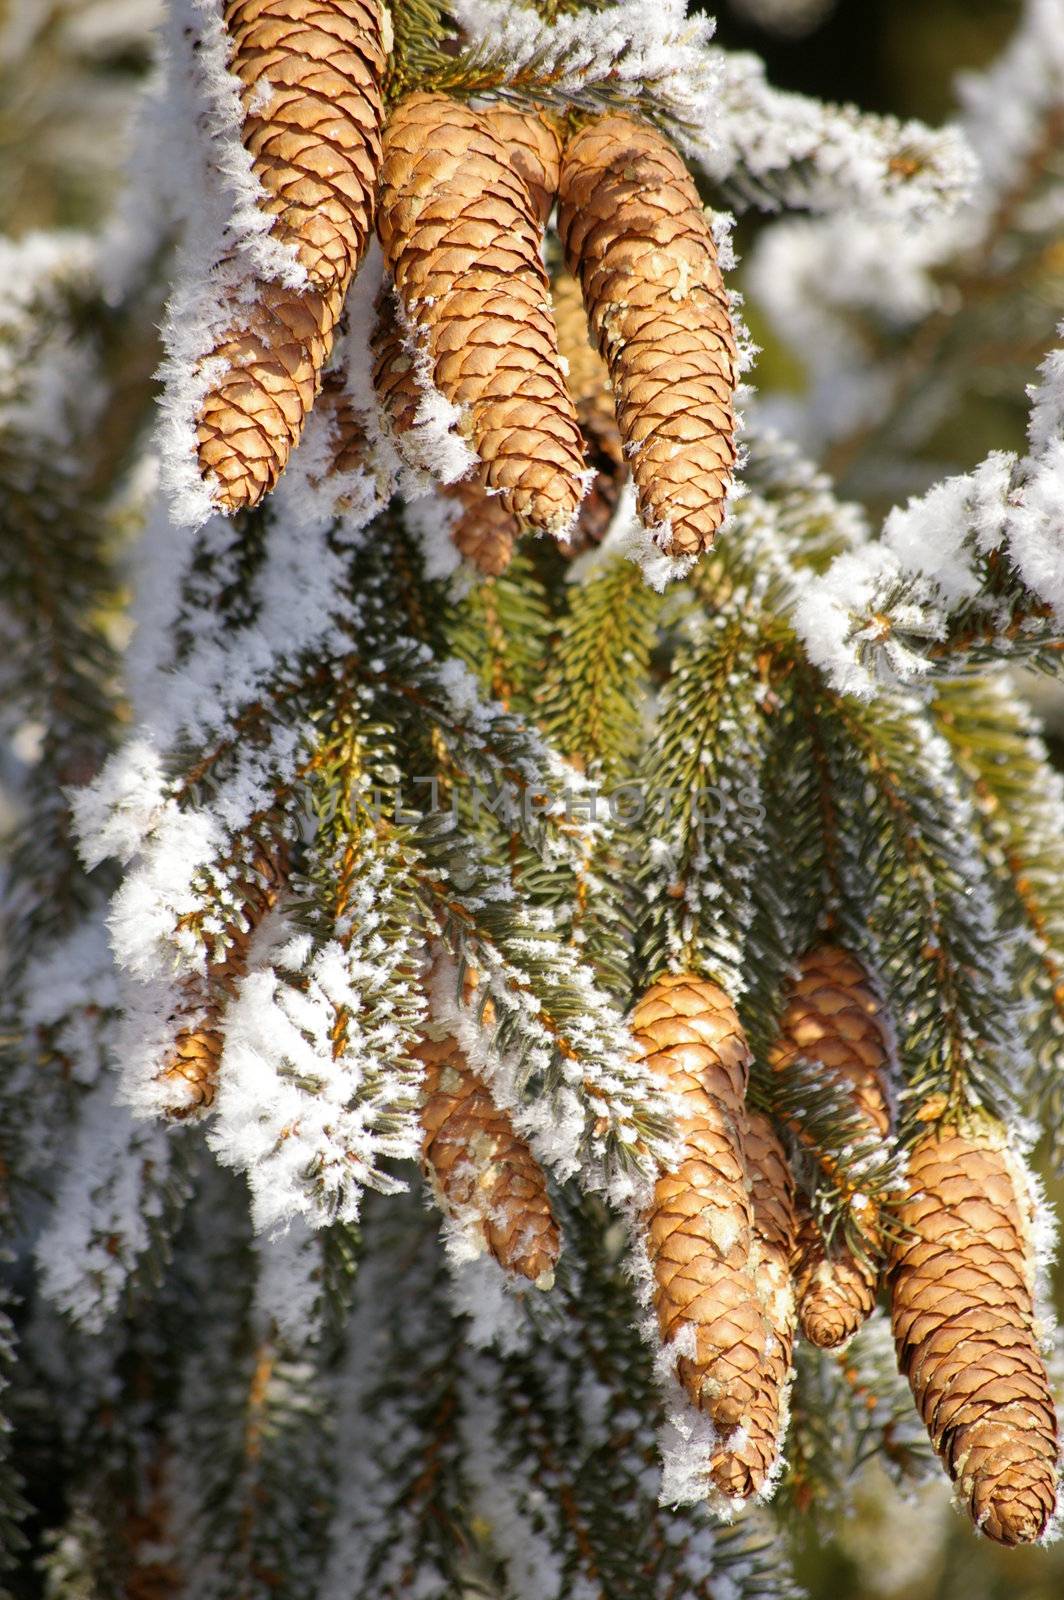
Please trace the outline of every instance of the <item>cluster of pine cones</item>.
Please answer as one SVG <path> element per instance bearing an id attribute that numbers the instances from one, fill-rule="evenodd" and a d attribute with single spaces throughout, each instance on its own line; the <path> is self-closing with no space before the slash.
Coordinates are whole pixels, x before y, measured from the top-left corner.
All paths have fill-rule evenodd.
<path id="1" fill-rule="evenodd" d="M 265 280 L 234 311 L 232 330 L 206 358 L 217 373 L 196 419 L 199 466 L 218 507 L 230 512 L 258 504 L 282 472 L 320 389 L 347 295 L 375 224 L 389 277 L 374 331 L 374 378 L 381 410 L 402 457 L 423 468 L 417 424 L 423 399 L 434 392 L 455 408 L 476 466 L 448 492 L 459 501 L 454 536 L 461 552 L 487 571 L 500 571 L 525 529 L 550 534 L 571 549 L 601 537 L 626 470 L 633 474 L 641 519 L 665 554 L 689 557 L 707 548 L 721 522 L 734 458 L 732 398 L 737 370 L 735 342 L 709 221 L 683 162 L 660 132 L 633 118 L 611 114 L 565 131 L 545 113 L 491 104 L 478 111 L 442 93 L 411 93 L 386 113 L 382 89 L 387 53 L 377 0 L 232 0 L 224 11 L 245 112 L 243 137 L 273 220 L 271 236 L 291 249 L 306 278 L 297 291 Z M 543 261 L 544 229 L 557 204 L 557 230 L 566 265 L 552 286 Z M 351 437 L 339 439 L 338 455 L 351 458 Z M 340 406 L 341 428 L 357 428 Z"/>
<path id="2" fill-rule="evenodd" d="M 677 1103 L 678 1160 L 659 1177 L 635 1231 L 644 1241 L 658 1331 L 680 1387 L 712 1424 L 717 1440 L 706 1486 L 716 1502 L 732 1508 L 764 1490 L 773 1473 L 785 1434 L 795 1335 L 829 1351 L 846 1345 L 872 1312 L 884 1288 L 888 1296 L 898 1359 L 933 1442 L 974 1522 L 989 1537 L 1008 1546 L 1038 1539 L 1055 1510 L 1058 1445 L 1056 1416 L 1036 1323 L 1033 1195 L 1000 1126 L 978 1113 L 950 1117 L 935 1097 L 924 1102 L 900 1187 L 882 1200 L 850 1191 L 827 1151 L 810 1152 L 840 1192 L 852 1230 L 827 1237 L 793 1177 L 787 1146 L 800 1153 L 807 1134 L 797 1120 L 781 1128 L 747 1104 L 750 1052 L 734 1007 L 721 987 L 694 974 L 660 977 L 636 1005 L 630 1022 L 640 1055 Z M 429 1025 L 418 1053 L 424 1070 L 421 1112 L 423 1169 L 440 1206 L 515 1278 L 548 1290 L 562 1245 L 545 1174 L 527 1143 L 446 1028 Z M 858 959 L 827 943 L 807 953 L 785 1002 L 769 1065 L 783 1082 L 813 1066 L 851 1108 L 850 1135 L 860 1147 L 893 1138 L 888 1023 Z M 239 891 L 245 931 L 210 969 L 207 991 L 188 997 L 193 1022 L 179 1034 L 168 1075 L 186 1116 L 206 1109 L 213 1099 L 222 1047 L 220 1016 L 245 966 L 253 930 L 276 900 L 287 863 L 262 851 Z M 467 979 L 465 1002 L 472 1002 L 476 976 Z"/>
<path id="3" fill-rule="evenodd" d="M 642 520 L 670 556 L 704 551 L 721 522 L 732 464 L 736 350 L 710 228 L 685 166 L 659 132 L 631 117 L 609 115 L 565 131 L 540 111 L 470 107 L 440 94 L 411 93 L 385 116 L 383 20 L 374 0 L 230 0 L 225 15 L 246 112 L 243 135 L 274 219 L 272 234 L 292 248 L 306 275 L 298 291 L 264 280 L 210 357 L 219 371 L 198 417 L 198 462 L 222 510 L 254 506 L 275 484 L 317 398 L 348 290 L 375 222 L 390 280 L 378 304 L 373 378 L 398 446 L 417 466 L 417 417 L 427 386 L 459 410 L 476 467 L 449 491 L 460 501 L 455 540 L 485 570 L 500 570 L 521 531 L 540 530 L 568 543 L 600 535 L 625 464 L 631 465 Z M 947 1121 L 930 1101 L 886 1218 L 867 1197 L 849 1197 L 864 1247 L 826 1237 L 797 1194 L 784 1144 L 769 1118 L 746 1107 L 750 1054 L 732 1003 L 711 981 L 685 973 L 658 980 L 635 1008 L 632 1025 L 642 1056 L 679 1099 L 680 1160 L 659 1178 L 643 1222 L 658 1327 L 682 1389 L 716 1429 L 712 1484 L 728 1502 L 747 1500 L 764 1486 L 779 1451 L 796 1330 L 825 1349 L 844 1345 L 870 1313 L 885 1281 L 899 1358 L 932 1439 L 979 1528 L 1006 1545 L 1039 1538 L 1055 1506 L 1056 1419 L 1035 1331 L 1030 1195 L 998 1129 L 977 1117 Z M 485 1246 L 508 1272 L 546 1286 L 561 1246 L 544 1175 L 530 1150 L 449 1035 L 424 1040 L 423 1163 L 444 1211 L 479 1217 Z M 824 946 L 805 957 L 770 1065 L 781 1074 L 812 1060 L 846 1092 L 872 1139 L 891 1135 L 884 1018 L 859 964 L 844 951 Z M 200 1025 L 179 1035 L 173 1068 L 198 1108 L 210 1103 L 221 1034 Z M 272 904 L 283 862 L 264 860 L 247 897 L 249 926 Z M 551 284 L 542 260 L 543 232 L 553 208 L 569 275 Z M 240 976 L 242 945 L 211 978 L 221 994 Z"/>
<path id="4" fill-rule="evenodd" d="M 680 1159 L 658 1179 L 642 1222 L 659 1335 L 687 1398 L 712 1422 L 716 1437 L 707 1486 L 715 1502 L 733 1509 L 766 1487 L 782 1445 L 796 1331 L 819 1348 L 839 1349 L 858 1331 L 886 1287 L 899 1362 L 931 1438 L 975 1524 L 990 1538 L 1009 1546 L 1041 1537 L 1054 1511 L 1058 1445 L 1055 1411 L 1035 1324 L 1031 1194 L 1000 1130 L 984 1118 L 946 1119 L 935 1100 L 925 1103 L 902 1185 L 881 1207 L 859 1194 L 849 1197 L 860 1249 L 838 1236 L 828 1240 L 796 1187 L 784 1142 L 770 1118 L 746 1107 L 750 1052 L 734 1007 L 719 986 L 690 974 L 674 974 L 655 982 L 635 1007 L 631 1023 L 641 1056 L 679 1101 Z M 465 1060 L 456 1039 L 447 1036 L 424 1045 L 423 1160 L 444 1213 L 479 1213 L 484 1245 L 506 1270 L 547 1287 L 561 1246 L 545 1179 L 531 1152 Z M 807 954 L 787 1000 L 770 1066 L 783 1075 L 811 1061 L 846 1094 L 869 1137 L 887 1140 L 891 1133 L 887 1038 L 881 1008 L 858 961 L 839 947 L 824 945 Z"/>

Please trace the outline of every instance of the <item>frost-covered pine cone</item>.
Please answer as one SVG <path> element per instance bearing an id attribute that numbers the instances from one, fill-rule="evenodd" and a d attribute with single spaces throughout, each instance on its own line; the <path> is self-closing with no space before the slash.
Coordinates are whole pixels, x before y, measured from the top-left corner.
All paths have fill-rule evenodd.
<path id="1" fill-rule="evenodd" d="M 462 430 L 478 459 L 474 477 L 486 488 L 501 493 L 504 505 L 527 526 L 562 537 L 569 529 L 583 493 L 583 454 L 578 424 L 561 368 L 549 298 L 549 283 L 540 255 L 542 227 L 537 203 L 487 118 L 443 95 L 418 93 L 400 103 L 387 124 L 377 229 L 399 298 L 423 348 L 432 383 L 446 401 L 460 409 Z"/>
<path id="2" fill-rule="evenodd" d="M 471 1220 L 489 1252 L 506 1271 L 524 1277 L 538 1287 L 549 1288 L 560 1249 L 560 1234 L 554 1218 L 544 1173 L 525 1140 L 515 1131 L 509 1115 L 496 1106 L 486 1085 L 468 1064 L 457 1040 L 447 1033 L 439 1039 L 425 1038 L 416 1051 L 425 1072 L 421 1111 L 423 1168 L 443 1212 L 461 1223 Z"/>
<path id="3" fill-rule="evenodd" d="M 202 474 L 212 486 L 214 501 L 222 511 L 232 512 L 257 505 L 274 487 L 299 439 L 316 398 L 343 304 L 346 283 L 327 290 L 290 290 L 278 284 L 258 284 L 255 298 L 240 315 L 234 331 L 213 350 L 207 360 L 222 365 L 222 373 L 203 398 L 197 422 L 198 458 Z"/>
<path id="4" fill-rule="evenodd" d="M 634 1009 L 632 1027 L 643 1060 L 679 1100 L 678 1132 L 683 1142 L 678 1165 L 658 1178 L 646 1217 L 647 1245 L 654 1280 L 653 1297 L 662 1343 L 668 1348 L 676 1340 L 675 1370 L 692 1403 L 709 1417 L 721 1438 L 709 1469 L 715 1487 L 730 1500 L 752 1497 L 766 1480 L 777 1453 L 778 1406 L 779 1380 L 765 1359 L 774 1337 L 753 1277 L 753 1212 L 745 1152 L 748 1126 L 745 1102 L 750 1052 L 733 1006 L 717 984 L 684 974 L 664 976 L 649 989 Z"/>
<path id="5" fill-rule="evenodd" d="M 636 481 L 640 516 L 664 552 L 676 556 L 695 555 L 709 547 L 722 521 L 735 458 L 733 396 L 737 378 L 737 350 L 712 232 L 691 177 L 670 143 L 654 129 L 625 115 L 609 115 L 585 127 L 568 142 L 561 166 L 558 225 L 569 270 L 581 280 L 589 323 L 612 380 L 619 426 Z"/>
<path id="6" fill-rule="evenodd" d="M 900 1370 L 906 1375 L 931 1438 L 976 1526 L 993 1540 L 1008 1545 L 1036 1541 L 1045 1530 L 1056 1503 L 1058 1441 L 1057 1422 L 1045 1365 L 1038 1347 L 1034 1309 L 1033 1201 L 1024 1172 L 999 1125 L 980 1115 L 959 1126 L 938 1120 L 940 1107 L 930 1102 L 924 1109 L 928 1121 L 911 1150 L 905 1185 L 896 1205 L 888 1268 L 892 1322 Z"/>
<path id="7" fill-rule="evenodd" d="M 210 1108 L 215 1097 L 224 1041 L 223 1030 L 225 1008 L 246 972 L 251 939 L 267 913 L 276 905 L 286 877 L 287 849 L 283 844 L 258 846 L 249 865 L 228 888 L 229 908 L 226 913 L 225 946 L 220 958 L 208 960 L 205 972 L 191 975 L 183 985 L 184 1008 L 174 1021 L 190 1020 L 181 1025 L 160 1076 L 160 1092 L 167 1114 L 178 1121 Z"/>
<path id="8" fill-rule="evenodd" d="M 198 462 L 218 507 L 227 513 L 255 505 L 276 486 L 313 406 L 348 287 L 371 233 L 383 118 L 382 80 L 385 61 L 379 6 L 372 0 L 229 0 L 224 21 L 233 44 L 230 67 L 242 85 L 243 140 L 264 193 L 263 209 L 275 217 L 270 235 L 290 249 L 307 278 L 300 287 L 253 279 L 234 295 L 231 327 L 203 360 L 221 371 L 203 398 L 196 421 Z"/>
<path id="9" fill-rule="evenodd" d="M 349 284 L 371 233 L 384 112 L 382 86 L 386 57 L 378 0 L 227 0 L 223 19 L 233 46 L 229 69 L 242 81 L 243 141 L 253 158 L 253 172 L 265 191 L 264 210 L 275 217 L 272 235 L 293 249 L 312 286 L 325 290 Z"/>
<path id="10" fill-rule="evenodd" d="M 769 1056 L 770 1065 L 781 1075 L 789 1074 L 803 1060 L 820 1068 L 845 1091 L 860 1122 L 862 1141 L 872 1146 L 890 1137 L 891 1123 L 888 1076 L 889 1055 L 880 1004 L 860 963 L 841 947 L 825 944 L 810 951 L 802 960 L 782 1015 L 778 1040 Z M 811 1215 L 804 1219 L 794 1263 L 802 1332 L 814 1343 L 831 1348 L 847 1341 L 874 1309 L 880 1274 L 875 1264 L 879 1248 L 877 1205 L 867 1194 L 850 1196 L 850 1216 L 868 1244 L 865 1261 L 840 1238 L 827 1248 Z M 831 1160 L 817 1150 L 817 1156 L 831 1176 L 839 1177 Z"/>

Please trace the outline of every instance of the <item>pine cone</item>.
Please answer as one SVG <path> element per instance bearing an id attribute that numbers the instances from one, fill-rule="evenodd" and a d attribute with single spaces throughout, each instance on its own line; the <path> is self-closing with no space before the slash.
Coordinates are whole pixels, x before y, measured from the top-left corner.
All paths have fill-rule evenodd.
<path id="1" fill-rule="evenodd" d="M 414 358 L 407 350 L 397 317 L 394 292 L 390 284 L 385 284 L 376 299 L 374 324 L 370 342 L 373 361 L 373 381 L 383 420 L 405 459 L 415 466 L 423 467 L 421 459 L 408 453 L 409 437 L 415 426 L 417 412 L 422 396 Z"/>
<path id="2" fill-rule="evenodd" d="M 747 1421 L 749 1439 L 734 1452 L 736 1460 L 741 1460 L 751 1478 L 762 1482 L 778 1456 L 785 1416 L 784 1403 L 791 1375 L 795 1319 L 795 1299 L 790 1275 L 796 1228 L 794 1183 L 786 1153 L 769 1119 L 757 1112 L 749 1115 L 745 1150 L 751 1189 L 752 1219 L 752 1262 L 754 1285 L 772 1338 L 766 1343 L 763 1378 Z"/>
<path id="3" fill-rule="evenodd" d="M 297 291 L 272 282 L 257 282 L 234 309 L 232 327 L 205 359 L 225 365 L 221 377 L 203 399 L 196 422 L 198 464 L 219 509 L 229 513 L 259 504 L 282 473 L 315 399 L 349 284 L 363 253 L 372 225 L 383 116 L 381 82 L 386 61 L 377 0 L 229 0 L 223 18 L 233 45 L 230 67 L 243 84 L 244 140 L 265 193 L 264 209 L 276 217 L 271 234 L 293 249 L 309 280 Z"/>
<path id="4" fill-rule="evenodd" d="M 534 200 L 485 117 L 442 95 L 414 94 L 399 104 L 386 128 L 378 229 L 385 255 L 407 315 L 423 337 L 436 388 L 448 401 L 464 409 L 470 442 L 480 459 L 475 479 L 486 489 L 501 492 L 504 506 L 526 525 L 561 536 L 569 527 L 581 497 L 583 464 L 579 429 L 560 366 L 546 274 L 540 258 L 541 229 Z"/>
<path id="5" fill-rule="evenodd" d="M 525 1277 L 538 1287 L 549 1288 L 560 1249 L 560 1235 L 553 1215 L 543 1171 L 525 1141 L 516 1132 L 508 1115 L 496 1107 L 486 1086 L 468 1065 L 457 1041 L 449 1035 L 439 1040 L 424 1039 L 416 1052 L 425 1069 L 421 1114 L 423 1168 L 442 1210 L 449 1215 L 473 1214 L 488 1250 L 506 1271 Z"/>
<path id="6" fill-rule="evenodd" d="M 849 1095 L 869 1147 L 888 1138 L 892 1129 L 887 1080 L 889 1056 L 880 1004 L 859 961 L 840 948 L 826 944 L 809 952 L 803 959 L 781 1019 L 780 1037 L 769 1054 L 769 1063 L 777 1073 L 793 1072 L 800 1059 L 819 1065 Z M 795 1265 L 802 1332 L 814 1343 L 829 1348 L 850 1338 L 875 1307 L 880 1237 L 877 1203 L 861 1192 L 848 1194 L 850 1217 L 864 1240 L 865 1261 L 841 1239 L 827 1251 L 812 1218 L 803 1224 Z M 829 1151 L 815 1150 L 822 1168 L 845 1191 L 848 1186 Z M 791 1123 L 800 1140 L 809 1143 L 802 1124 Z"/>
<path id="7" fill-rule="evenodd" d="M 770 1063 L 777 1072 L 790 1071 L 799 1058 L 824 1066 L 838 1082 L 845 1084 L 872 1137 L 886 1138 L 891 1129 L 887 1072 L 889 1059 L 881 1006 L 859 961 L 838 946 L 824 945 L 810 951 L 802 960 L 781 1021 L 779 1041 L 770 1054 Z"/>
<path id="8" fill-rule="evenodd" d="M 505 507 L 501 496 L 487 494 L 479 484 L 464 481 L 445 487 L 440 493 L 458 502 L 462 509 L 451 530 L 451 537 L 460 554 L 487 576 L 497 576 L 505 570 L 511 561 L 520 530 L 517 520 Z"/>
<path id="9" fill-rule="evenodd" d="M 331 440 L 334 450 L 329 469 L 331 473 L 342 475 L 365 467 L 369 457 L 369 444 L 365 428 L 352 402 L 340 373 L 333 370 L 324 376 L 318 409 L 325 409 L 331 418 Z"/>
<path id="10" fill-rule="evenodd" d="M 552 281 L 552 297 L 560 352 L 568 367 L 568 381 L 594 477 L 579 512 L 576 528 L 565 552 L 571 556 L 604 540 L 628 474 L 621 437 L 616 421 L 608 370 L 590 339 L 580 286 L 568 272 L 562 272 Z"/>
<path id="11" fill-rule="evenodd" d="M 653 1295 L 661 1339 L 667 1345 L 679 1338 L 693 1353 L 676 1356 L 676 1373 L 693 1404 L 707 1414 L 723 1439 L 711 1463 L 710 1474 L 717 1488 L 730 1498 L 753 1496 L 765 1480 L 772 1458 L 763 1446 L 764 1418 L 773 1405 L 773 1377 L 766 1367 L 766 1351 L 774 1341 L 752 1275 L 753 1217 L 744 1149 L 748 1131 L 745 1101 L 750 1053 L 733 1006 L 716 984 L 687 975 L 669 975 L 653 985 L 636 1006 L 631 1023 L 641 1056 L 681 1102 L 678 1130 L 684 1144 L 678 1166 L 658 1179 L 647 1216 L 648 1250 L 654 1277 Z M 748 1448 L 740 1434 L 735 1452 L 728 1441 L 740 1427 L 757 1433 L 759 1443 Z"/>
<path id="12" fill-rule="evenodd" d="M 806 1208 L 800 1208 L 800 1223 L 793 1270 L 800 1331 L 811 1344 L 823 1349 L 836 1349 L 846 1344 L 871 1314 L 875 1307 L 880 1277 L 879 1267 L 871 1256 L 859 1254 L 843 1238 L 836 1236 L 828 1246 L 815 1216 Z"/>
<path id="13" fill-rule="evenodd" d="M 167 1115 L 179 1121 L 209 1109 L 214 1099 L 224 1042 L 222 1028 L 225 1008 L 246 972 L 251 939 L 265 916 L 277 902 L 286 875 L 287 851 L 283 844 L 275 844 L 258 847 L 245 875 L 231 890 L 238 905 L 228 916 L 226 949 L 220 959 L 208 961 L 205 974 L 195 973 L 184 982 L 182 1002 L 174 1016 L 195 1018 L 179 1031 L 159 1080 L 175 1091 L 175 1101 L 167 1107 Z"/>
<path id="14" fill-rule="evenodd" d="M 253 169 L 266 194 L 264 209 L 275 217 L 272 235 L 294 249 L 314 288 L 344 292 L 360 260 L 371 230 L 384 114 L 382 84 L 386 61 L 380 8 L 375 0 L 227 0 L 223 19 L 232 44 L 230 69 L 243 85 L 243 142 L 253 158 Z"/>
<path id="15" fill-rule="evenodd" d="M 314 290 L 294 291 L 269 283 L 258 286 L 258 299 L 240 315 L 234 314 L 234 330 L 206 358 L 226 364 L 222 375 L 203 400 L 197 421 L 198 458 L 202 475 L 212 485 L 213 497 L 220 509 L 230 513 L 257 505 L 274 487 L 298 441 L 317 393 L 343 303 L 345 284 L 324 293 Z"/>
<path id="16" fill-rule="evenodd" d="M 1035 1338 L 1030 1238 L 1033 1204 L 1025 1180 L 998 1127 L 987 1118 L 972 1118 L 961 1127 L 930 1120 L 912 1148 L 905 1186 L 896 1205 L 896 1237 L 890 1244 L 888 1273 L 893 1328 L 900 1370 L 906 1375 L 934 1445 L 978 1527 L 992 1539 L 1007 1546 L 1036 1540 L 1043 1533 L 1054 1509 L 1056 1494 L 1057 1426 L 1047 1375 Z M 929 1104 L 924 1113 L 931 1118 L 939 1109 Z"/>
<path id="17" fill-rule="evenodd" d="M 641 519 L 667 554 L 692 556 L 708 548 L 722 520 L 735 457 L 732 397 L 737 380 L 737 354 L 728 306 L 711 230 L 694 185 L 678 155 L 659 132 L 628 117 L 610 115 L 581 129 L 565 148 L 560 181 L 558 227 L 570 271 L 580 278 L 592 334 L 610 370 L 620 431 L 632 462 Z"/>

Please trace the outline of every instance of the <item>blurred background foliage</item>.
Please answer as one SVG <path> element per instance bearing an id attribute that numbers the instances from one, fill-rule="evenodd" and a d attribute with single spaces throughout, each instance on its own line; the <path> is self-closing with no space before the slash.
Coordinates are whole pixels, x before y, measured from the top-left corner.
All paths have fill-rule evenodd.
<path id="1" fill-rule="evenodd" d="M 131 108 L 151 65 L 151 37 L 163 0 L 0 0 L 0 202 L 3 233 L 16 237 L 37 229 L 98 227 L 121 190 Z M 1017 0 L 818 0 L 808 0 L 798 27 L 794 4 L 782 9 L 778 0 L 733 0 L 717 13 L 720 42 L 760 53 L 775 84 L 834 101 L 851 100 L 864 108 L 939 122 L 954 109 L 953 82 L 957 71 L 982 68 L 997 55 L 1017 23 Z M 937 1478 L 904 1507 L 884 1474 L 872 1468 L 858 1488 L 853 1512 L 835 1515 L 829 1509 L 795 1520 L 797 1575 L 814 1600 L 1055 1600 L 1064 1593 L 1064 1546 L 1007 1553 L 978 1538 L 948 1507 L 948 1487 Z M 1033 348 L 1022 319 L 1009 325 L 1014 348 L 1000 349 L 1000 329 L 990 360 L 966 343 L 956 402 L 920 448 L 933 474 L 970 467 L 990 449 L 1021 446 L 1026 415 L 1024 389 L 1046 344 Z M 801 390 L 803 373 L 794 351 L 748 301 L 748 319 L 762 351 L 755 377 L 761 392 Z M 1064 302 L 1064 241 L 1042 250 L 1031 270 L 1034 296 L 1050 324 Z M 1064 713 L 1058 692 L 1032 686 L 1058 759 L 1064 752 Z M 739 252 L 748 259 L 758 230 L 772 221 L 751 213 L 739 224 Z M 860 463 L 837 442 L 831 448 L 844 489 Z M 137 411 L 150 369 L 141 361 L 131 379 L 130 411 Z M 949 337 L 928 348 L 915 376 L 949 355 Z M 979 287 L 961 284 L 961 297 Z"/>

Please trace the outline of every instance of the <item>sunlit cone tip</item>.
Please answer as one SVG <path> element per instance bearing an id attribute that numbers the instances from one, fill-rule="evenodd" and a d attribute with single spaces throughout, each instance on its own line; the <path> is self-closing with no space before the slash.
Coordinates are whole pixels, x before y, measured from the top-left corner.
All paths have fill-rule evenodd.
<path id="1" fill-rule="evenodd" d="M 636 482 L 640 518 L 668 555 L 696 555 L 709 547 L 723 519 L 735 459 L 733 397 L 738 375 L 738 359 L 728 303 L 712 232 L 693 181 L 675 150 L 657 130 L 626 116 L 611 114 L 579 130 L 565 148 L 560 179 L 558 225 L 569 270 L 580 279 L 591 330 L 611 375 L 617 419 Z"/>
<path id="2" fill-rule="evenodd" d="M 478 457 L 477 481 L 501 497 L 503 507 L 527 527 L 562 537 L 569 530 L 583 495 L 583 452 L 578 423 L 561 367 L 549 301 L 549 282 L 540 256 L 541 226 L 538 206 L 488 117 L 442 95 L 415 94 L 400 103 L 387 123 L 378 224 L 384 255 L 407 316 L 422 336 L 433 384 L 446 401 L 463 411 L 468 442 Z"/>
<path id="3" fill-rule="evenodd" d="M 561 1244 L 544 1174 L 526 1141 L 516 1132 L 508 1115 L 497 1108 L 486 1085 L 469 1066 L 456 1039 L 448 1035 L 440 1040 L 424 1039 L 416 1052 L 424 1068 L 421 1114 L 423 1168 L 443 1212 L 460 1223 L 473 1226 L 487 1249 L 503 1269 L 543 1289 L 550 1287 Z"/>

